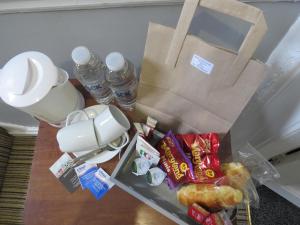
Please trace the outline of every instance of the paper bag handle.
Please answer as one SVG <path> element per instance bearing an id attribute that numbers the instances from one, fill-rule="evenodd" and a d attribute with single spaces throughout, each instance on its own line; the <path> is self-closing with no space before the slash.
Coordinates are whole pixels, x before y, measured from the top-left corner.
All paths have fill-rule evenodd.
<path id="1" fill-rule="evenodd" d="M 177 26 L 172 39 L 165 63 L 171 68 L 175 67 L 181 50 L 194 15 L 198 5 L 207 8 L 241 19 L 248 22 L 252 23 L 250 29 L 238 51 L 238 54 L 232 65 L 229 69 L 229 76 L 224 77 L 224 82 L 227 84 L 233 84 L 238 78 L 241 73 L 244 69 L 254 53 L 265 34 L 267 30 L 266 22 L 262 11 L 261 10 L 250 5 L 233 0 L 186 0 L 183 7 Z"/>

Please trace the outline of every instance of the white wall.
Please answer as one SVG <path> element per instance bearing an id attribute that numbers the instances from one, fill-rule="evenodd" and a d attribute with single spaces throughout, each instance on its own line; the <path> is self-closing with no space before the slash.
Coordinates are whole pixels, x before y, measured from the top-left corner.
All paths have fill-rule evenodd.
<path id="1" fill-rule="evenodd" d="M 12 124 L 20 125 L 23 126 L 34 127 L 38 125 L 38 121 L 36 120 L 31 116 L 30 115 L 16 109 L 6 104 L 0 99 L 0 126 L 6 128 L 6 124 L 8 126 Z"/>
<path id="2" fill-rule="evenodd" d="M 268 80 L 260 89 L 234 125 L 233 131 L 234 141 L 241 145 L 243 142 L 248 141 L 255 146 L 267 157 L 271 157 L 291 150 L 300 146 L 300 139 L 295 132 L 300 131 L 300 101 L 299 97 L 300 73 L 300 43 L 298 39 L 300 32 L 300 16 L 291 27 L 287 33 L 272 53 L 266 64 L 272 68 Z"/>
<path id="3" fill-rule="evenodd" d="M 1 67 L 13 56 L 21 52 L 29 50 L 37 50 L 45 53 L 53 60 L 55 64 L 66 69 L 72 74 L 70 55 L 72 48 L 78 45 L 86 45 L 104 57 L 110 51 L 117 50 L 122 52 L 138 66 L 141 62 L 148 23 L 150 20 L 172 26 L 175 26 L 180 9 L 179 7 L 139 7 L 137 8 L 120 8 L 96 10 L 85 10 L 31 13 L 24 13 L 0 15 L 0 28 L 1 32 L 0 47 L 0 65 Z M 13 123 L 28 126 L 36 126 L 37 122 L 28 115 L 12 108 L 0 101 L 0 122 Z"/>
<path id="4" fill-rule="evenodd" d="M 36 50 L 41 51 L 51 57 L 56 65 L 65 69 L 72 74 L 70 55 L 72 48 L 78 45 L 85 45 L 92 49 L 103 57 L 110 51 L 118 50 L 131 60 L 139 67 L 142 59 L 145 40 L 149 21 L 151 21 L 174 27 L 177 22 L 181 7 L 180 5 L 174 5 L 172 6 L 154 6 L 85 10 L 7 14 L 0 14 L 0 21 L 1 39 L 0 44 L 0 66 L 2 66 L 12 57 L 21 52 L 29 50 Z M 202 11 L 196 13 L 195 19 L 192 24 L 191 30 L 193 34 L 200 34 L 201 37 L 230 48 L 237 49 L 242 41 L 247 30 L 247 26 L 234 20 L 217 16 L 208 11 Z M 300 3 L 255 3 L 255 6 L 263 8 L 269 28 L 269 32 L 255 55 L 259 59 L 265 61 L 291 25 L 297 17 L 300 11 Z M 25 125 L 36 125 L 36 121 L 30 119 L 1 104 L 0 113 L 0 121 L 13 121 Z M 226 24 L 226 20 L 233 23 L 230 25 Z M 284 12 L 284 16 L 279 16 Z"/>
<path id="5" fill-rule="evenodd" d="M 149 21 L 155 22 L 170 26 L 175 26 L 177 22 L 181 7 L 178 4 L 173 6 L 155 6 L 83 10 L 47 12 L 8 14 L 0 15 L 1 40 L 0 47 L 0 66 L 13 56 L 20 52 L 33 49 L 41 51 L 50 56 L 57 65 L 63 67 L 71 72 L 70 50 L 74 47 L 81 44 L 86 45 L 97 52 L 103 57 L 109 52 L 113 50 L 118 50 L 122 52 L 138 66 L 140 65 L 143 54 L 144 45 Z M 265 61 L 296 18 L 300 11 L 300 3 L 255 3 L 254 5 L 263 9 L 265 13 L 269 28 L 269 31 L 263 43 L 256 53 L 256 57 Z M 211 38 L 211 34 L 217 34 L 218 38 L 213 39 L 214 42 L 227 43 L 228 46 L 237 48 L 243 37 L 243 33 L 236 31 L 237 24 L 245 34 L 246 29 L 240 24 L 231 19 L 232 25 L 225 24 L 227 20 L 221 17 L 221 20 L 211 13 L 206 11 L 201 13 L 198 13 L 192 25 L 192 33 L 197 34 L 207 38 Z M 282 17 L 278 16 L 282 12 L 289 12 Z"/>
<path id="6" fill-rule="evenodd" d="M 235 124 L 232 130 L 232 135 L 234 146 L 237 147 L 247 141 L 256 147 L 265 157 L 270 158 L 282 154 L 279 162 L 275 165 L 282 177 L 275 182 L 268 183 L 267 186 L 281 195 L 299 207 L 300 207 L 300 175 L 297 171 L 299 167 L 300 157 L 300 151 L 288 155 L 284 155 L 291 150 L 299 148 L 300 144 L 300 53 L 300 44 L 299 40 L 300 28 L 300 16 L 295 22 L 275 49 L 267 61 L 267 63 L 272 69 L 273 73 L 269 73 L 269 79 L 260 89 Z"/>
<path id="7" fill-rule="evenodd" d="M 71 72 L 71 66 L 70 53 L 73 48 L 78 45 L 85 45 L 104 57 L 108 52 L 116 50 L 120 51 L 133 61 L 138 66 L 142 60 L 144 44 L 149 21 L 153 21 L 172 26 L 175 25 L 181 8 L 174 6 L 163 6 L 161 7 L 151 7 L 117 8 L 90 10 L 59 11 L 55 12 L 48 12 L 26 13 L 0 15 L 1 41 L 0 65 L 4 64 L 9 58 L 20 52 L 33 49 L 43 52 L 53 59 L 55 64 L 66 69 Z"/>

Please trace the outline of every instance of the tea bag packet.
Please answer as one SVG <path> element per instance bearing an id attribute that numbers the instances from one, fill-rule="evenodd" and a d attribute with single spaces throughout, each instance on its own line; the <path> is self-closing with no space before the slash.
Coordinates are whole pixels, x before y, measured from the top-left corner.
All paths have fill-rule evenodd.
<path id="1" fill-rule="evenodd" d="M 139 135 L 140 136 L 144 138 L 145 138 L 145 136 L 143 128 L 141 123 L 134 123 L 134 126 L 136 130 Z"/>
<path id="2" fill-rule="evenodd" d="M 98 168 L 97 165 L 93 164 L 84 163 L 80 165 L 76 167 L 75 166 L 75 171 L 79 179 L 82 189 L 84 190 L 86 189 L 88 184 L 92 179 L 94 175 Z"/>
<path id="3" fill-rule="evenodd" d="M 160 153 L 146 141 L 143 137 L 139 136 L 137 137 L 136 150 L 139 156 L 144 158 L 150 161 L 151 165 L 156 166 L 158 163 L 160 159 Z"/>
<path id="4" fill-rule="evenodd" d="M 157 166 L 160 160 L 160 153 L 152 146 L 142 137 L 138 135 L 137 139 L 136 148 L 137 156 L 138 154 L 139 158 L 135 159 L 132 165 L 133 170 L 132 171 L 135 175 L 139 176 L 140 175 L 145 175 L 152 165 L 153 166 Z"/>
<path id="5" fill-rule="evenodd" d="M 142 126 L 145 136 L 147 139 L 151 139 L 152 135 L 153 137 L 153 132 L 157 124 L 157 120 L 156 120 L 153 118 L 149 116 L 147 118 L 146 124 L 143 124 Z"/>
<path id="6" fill-rule="evenodd" d="M 110 176 L 101 168 L 99 168 L 94 174 L 92 178 L 88 184 L 86 186 L 89 190 L 95 197 L 98 200 L 104 196 L 114 185 L 115 184 L 110 181 Z"/>
<path id="7" fill-rule="evenodd" d="M 72 193 L 73 192 L 80 186 L 80 183 L 78 178 L 72 166 L 72 162 L 73 160 L 69 154 L 68 153 L 64 153 L 49 169 L 55 176 L 64 186 L 68 191 Z"/>

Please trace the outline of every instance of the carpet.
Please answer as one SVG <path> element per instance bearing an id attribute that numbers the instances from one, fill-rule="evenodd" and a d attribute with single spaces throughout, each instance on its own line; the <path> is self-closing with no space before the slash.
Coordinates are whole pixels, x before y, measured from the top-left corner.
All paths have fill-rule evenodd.
<path id="1" fill-rule="evenodd" d="M 282 197 L 265 186 L 258 187 L 258 192 L 260 199 L 260 207 L 257 209 L 252 209 L 252 219 L 253 225 L 258 225 L 262 224 L 269 225 L 300 225 L 300 209 Z"/>
<path id="2" fill-rule="evenodd" d="M 0 225 L 19 225 L 23 224 L 22 218 L 22 214 L 24 209 L 24 204 L 26 197 L 28 182 L 29 181 L 31 165 L 33 156 L 36 137 L 30 136 L 19 136 L 13 138 L 12 148 L 11 150 L 6 168 L 6 172 L 4 176 L 2 187 L 0 194 Z"/>

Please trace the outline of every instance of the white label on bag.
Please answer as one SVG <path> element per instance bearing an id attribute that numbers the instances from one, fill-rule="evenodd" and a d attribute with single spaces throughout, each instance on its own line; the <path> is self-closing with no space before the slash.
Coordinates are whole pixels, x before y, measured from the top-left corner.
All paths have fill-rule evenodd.
<path id="1" fill-rule="evenodd" d="M 214 65 L 214 64 L 195 54 L 194 54 L 191 61 L 191 65 L 198 69 L 199 70 L 207 74 L 210 74 L 213 69 Z"/>

